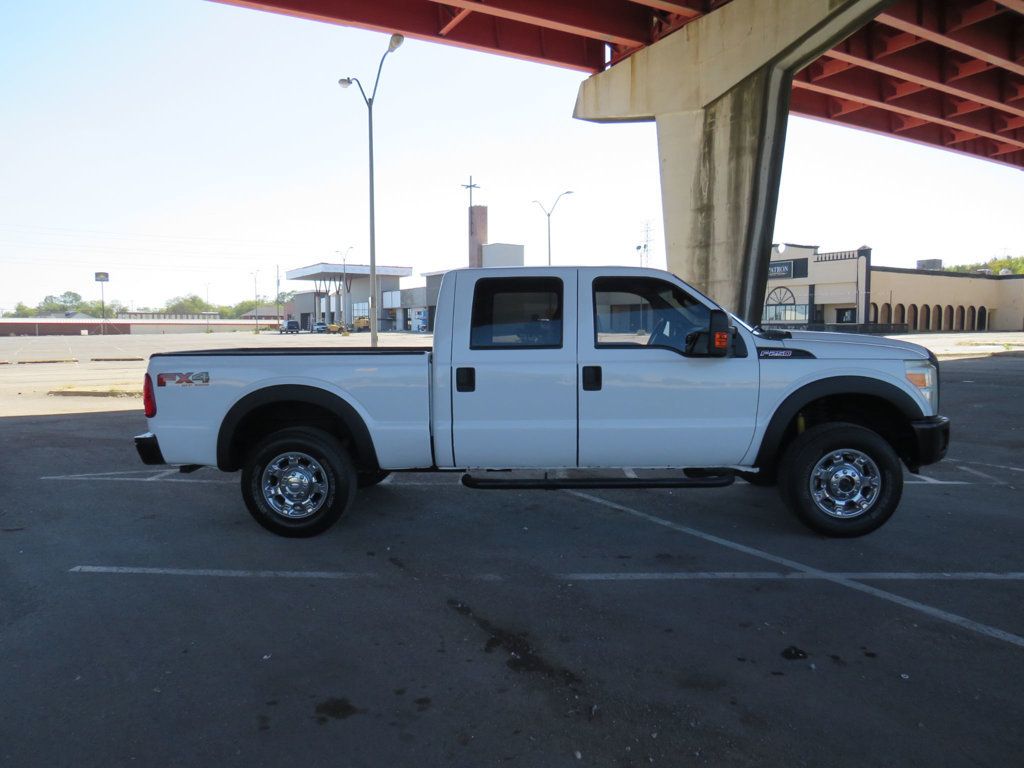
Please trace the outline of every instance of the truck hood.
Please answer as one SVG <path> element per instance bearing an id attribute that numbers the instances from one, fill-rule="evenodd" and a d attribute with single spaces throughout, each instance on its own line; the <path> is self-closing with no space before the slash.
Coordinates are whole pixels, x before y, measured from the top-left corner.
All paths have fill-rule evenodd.
<path id="1" fill-rule="evenodd" d="M 779 341 L 757 338 L 758 347 L 775 347 L 782 346 L 788 349 L 801 349 L 811 353 L 819 359 L 850 358 L 869 359 L 928 359 L 931 355 L 926 348 L 917 344 L 874 335 L 793 330 L 791 338 Z"/>

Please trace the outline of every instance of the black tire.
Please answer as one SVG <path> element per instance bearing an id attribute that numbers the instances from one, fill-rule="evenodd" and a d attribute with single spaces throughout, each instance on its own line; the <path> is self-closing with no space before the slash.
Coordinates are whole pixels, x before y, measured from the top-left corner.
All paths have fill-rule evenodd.
<path id="1" fill-rule="evenodd" d="M 778 480 L 776 472 L 772 469 L 762 469 L 757 473 L 752 472 L 738 471 L 735 473 L 737 477 L 752 485 L 760 487 L 771 487 L 777 485 Z"/>
<path id="2" fill-rule="evenodd" d="M 795 438 L 785 450 L 779 469 L 779 489 L 784 501 L 803 523 L 816 532 L 833 537 L 856 537 L 872 532 L 885 523 L 895 511 L 900 501 L 903 488 L 902 463 L 891 445 L 875 431 L 853 424 L 836 422 L 813 426 Z M 811 492 L 812 476 L 819 465 L 823 474 L 812 480 L 819 488 L 819 502 Z M 856 508 L 864 505 L 863 512 Z"/>
<path id="3" fill-rule="evenodd" d="M 384 470 L 378 470 L 374 472 L 358 472 L 358 487 L 362 489 L 377 485 L 390 476 L 391 472 Z"/>
<path id="4" fill-rule="evenodd" d="M 322 533 L 332 526 L 351 505 L 357 489 L 357 473 L 348 453 L 333 435 L 318 429 L 305 427 L 293 427 L 272 433 L 254 447 L 242 467 L 241 488 L 244 501 L 253 518 L 267 530 L 284 537 L 309 537 Z M 306 458 L 297 458 L 293 466 L 287 459 L 277 463 L 279 470 L 292 472 L 299 495 L 312 483 L 313 489 L 304 500 L 310 511 L 300 508 L 301 495 L 292 500 L 279 493 L 273 501 L 263 491 L 264 474 L 275 460 L 290 454 Z M 275 483 L 275 471 L 270 468 L 269 482 Z M 319 486 L 323 489 L 319 494 L 314 490 Z M 295 517 L 285 513 L 290 508 Z"/>

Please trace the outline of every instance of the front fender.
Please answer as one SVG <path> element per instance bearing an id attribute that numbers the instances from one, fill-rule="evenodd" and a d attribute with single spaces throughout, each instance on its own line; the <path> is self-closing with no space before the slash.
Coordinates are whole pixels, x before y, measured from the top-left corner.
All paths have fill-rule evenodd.
<path id="1" fill-rule="evenodd" d="M 836 376 L 811 382 L 800 387 L 787 396 L 776 409 L 761 438 L 753 465 L 762 467 L 771 463 L 779 449 L 787 427 L 801 410 L 810 403 L 823 397 L 846 394 L 855 395 L 867 395 L 880 398 L 893 405 L 909 421 L 919 420 L 928 416 L 914 398 L 896 385 L 874 378 L 859 376 Z"/>

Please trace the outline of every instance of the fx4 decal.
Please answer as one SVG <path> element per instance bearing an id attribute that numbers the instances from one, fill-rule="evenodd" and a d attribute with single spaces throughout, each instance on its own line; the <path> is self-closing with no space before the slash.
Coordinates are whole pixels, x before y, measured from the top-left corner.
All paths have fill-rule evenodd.
<path id="1" fill-rule="evenodd" d="M 157 387 L 165 387 L 168 383 L 177 385 L 190 386 L 203 386 L 208 385 L 210 380 L 208 372 L 197 372 L 179 373 L 176 372 L 172 373 L 161 373 L 157 374 Z"/>

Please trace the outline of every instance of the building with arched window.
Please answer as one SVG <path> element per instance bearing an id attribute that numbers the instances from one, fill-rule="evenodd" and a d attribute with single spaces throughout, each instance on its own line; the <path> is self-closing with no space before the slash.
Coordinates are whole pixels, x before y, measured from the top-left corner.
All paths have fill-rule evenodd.
<path id="1" fill-rule="evenodd" d="M 888 333 L 991 330 L 1010 331 L 1024 330 L 1024 275 L 1000 275 L 943 271 L 940 260 L 921 261 L 916 269 L 872 265 L 872 250 L 865 245 L 855 250 L 822 253 L 817 246 L 788 244 L 773 245 L 762 323 L 807 328 Z"/>

